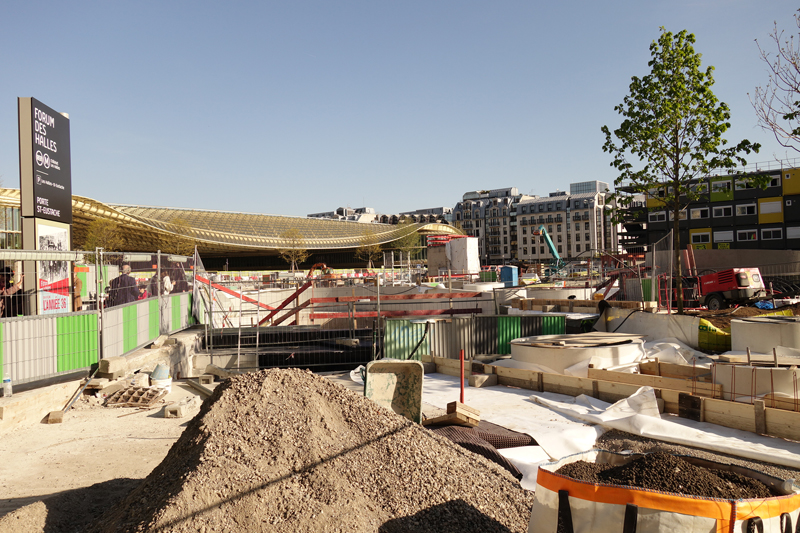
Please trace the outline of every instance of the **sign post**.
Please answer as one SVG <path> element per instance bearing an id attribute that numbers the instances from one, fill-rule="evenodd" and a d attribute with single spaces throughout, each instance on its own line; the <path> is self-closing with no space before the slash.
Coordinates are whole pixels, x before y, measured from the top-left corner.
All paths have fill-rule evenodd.
<path id="1" fill-rule="evenodd" d="M 33 98 L 21 97 L 18 102 L 21 210 L 23 226 L 23 249 L 67 251 L 71 249 L 72 201 L 71 184 L 70 129 L 69 118 Z M 23 286 L 26 295 L 31 295 L 27 301 L 29 314 L 62 313 L 71 312 L 71 280 L 69 263 L 65 261 L 26 262 L 23 270 L 27 273 L 37 272 L 34 279 L 25 278 Z M 32 294 L 37 294 L 39 298 L 33 299 Z"/>

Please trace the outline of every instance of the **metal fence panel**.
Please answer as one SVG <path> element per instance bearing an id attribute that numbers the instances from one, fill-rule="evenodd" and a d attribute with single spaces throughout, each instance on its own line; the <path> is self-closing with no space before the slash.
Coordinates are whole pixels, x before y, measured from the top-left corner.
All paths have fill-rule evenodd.
<path id="1" fill-rule="evenodd" d="M 3 368 L 4 376 L 11 378 L 12 382 L 25 383 L 41 378 L 54 376 L 58 373 L 57 362 L 57 321 L 55 316 L 42 316 L 8 319 L 3 322 Z"/>
<path id="2" fill-rule="evenodd" d="M 384 338 L 384 356 L 390 358 L 405 359 L 409 356 L 425 333 L 426 323 L 415 323 L 416 321 L 404 319 L 386 319 Z M 418 359 L 421 354 L 430 355 L 430 350 L 427 337 L 420 346 L 413 359 Z"/>

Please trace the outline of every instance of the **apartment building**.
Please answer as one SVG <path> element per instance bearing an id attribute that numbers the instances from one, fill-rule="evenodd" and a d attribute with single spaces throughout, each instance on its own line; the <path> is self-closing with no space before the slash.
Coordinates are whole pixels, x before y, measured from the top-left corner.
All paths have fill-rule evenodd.
<path id="1" fill-rule="evenodd" d="M 556 252 L 566 260 L 589 258 L 599 250 L 616 250 L 617 239 L 615 226 L 610 222 L 610 207 L 606 203 L 608 184 L 597 181 L 570 183 L 570 192 L 556 191 L 545 197 L 533 195 L 521 195 L 515 187 L 465 193 L 453 210 L 454 224 L 469 235 L 479 238 L 479 253 L 483 264 L 496 265 L 518 260 L 529 262 L 549 262 L 554 258 L 543 237 L 532 235 L 540 226 L 544 226 L 553 241 Z"/>
<path id="2" fill-rule="evenodd" d="M 748 174 L 740 174 L 708 177 L 698 180 L 694 185 L 702 194 L 700 200 L 693 202 L 679 214 L 680 239 L 683 246 L 690 244 L 696 249 L 800 249 L 800 167 L 755 172 L 768 175 L 769 183 L 765 189 L 754 187 L 743 178 Z M 651 244 L 663 238 L 673 227 L 673 213 L 667 211 L 659 200 L 657 192 L 648 197 L 643 207 L 630 209 L 626 216 L 626 227 L 632 228 L 631 235 L 638 235 L 638 242 Z"/>

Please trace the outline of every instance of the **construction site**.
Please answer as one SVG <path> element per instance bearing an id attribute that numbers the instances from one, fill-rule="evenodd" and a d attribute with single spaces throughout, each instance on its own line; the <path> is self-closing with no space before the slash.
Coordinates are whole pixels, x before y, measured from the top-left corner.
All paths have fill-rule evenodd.
<path id="1" fill-rule="evenodd" d="M 428 239 L 426 271 L 406 261 L 388 268 L 342 271 L 315 264 L 309 271 L 249 273 L 206 271 L 199 257 L 123 254 L 81 263 L 85 285 L 97 287 L 93 306 L 48 323 L 46 316 L 2 319 L 2 366 L 7 377 L 0 405 L 0 481 L 0 532 L 220 531 L 345 532 L 795 531 L 800 518 L 800 395 L 796 371 L 800 358 L 799 279 L 788 267 L 738 266 L 702 272 L 688 250 L 680 303 L 666 248 L 572 265 L 557 263 L 529 272 L 510 266 L 487 269 L 478 264 L 474 239 L 446 236 Z M 142 280 L 163 278 L 162 270 L 187 282 L 186 290 L 121 304 L 111 280 L 127 275 Z M 79 261 L 52 252 L 37 258 L 3 251 L 5 261 Z M 54 345 L 54 370 L 45 370 L 49 344 Z"/>

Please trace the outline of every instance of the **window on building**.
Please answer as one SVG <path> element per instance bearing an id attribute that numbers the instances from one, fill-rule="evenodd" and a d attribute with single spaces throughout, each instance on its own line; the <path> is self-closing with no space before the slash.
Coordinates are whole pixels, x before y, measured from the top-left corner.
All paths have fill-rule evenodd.
<path id="1" fill-rule="evenodd" d="M 753 241 L 757 240 L 757 230 L 754 229 L 750 230 L 737 230 L 737 241 Z"/>
<path id="2" fill-rule="evenodd" d="M 527 244 L 527 239 L 528 238 L 524 237 L 522 239 L 522 244 L 525 245 Z"/>
<path id="3" fill-rule="evenodd" d="M 562 206 L 562 203 L 560 202 L 556 202 L 556 207 L 554 208 L 558 211 L 561 210 Z"/>
<path id="4" fill-rule="evenodd" d="M 551 234 L 552 234 L 553 230 L 553 226 L 552 225 L 548 225 L 548 233 Z"/>
<path id="5" fill-rule="evenodd" d="M 740 205 L 736 206 L 736 216 L 754 215 L 758 214 L 757 213 L 756 208 L 756 204 L 747 204 L 745 205 Z"/>
<path id="6" fill-rule="evenodd" d="M 709 218 L 709 208 L 706 207 L 702 208 L 691 209 L 691 219 L 702 219 Z"/>
<path id="7" fill-rule="evenodd" d="M 557 224 L 557 232 L 561 232 L 562 230 L 562 226 L 561 224 Z"/>
<path id="8" fill-rule="evenodd" d="M 800 227 L 787 227 L 786 229 L 787 235 L 787 239 L 800 239 Z"/>
<path id="9" fill-rule="evenodd" d="M 475 223 L 475 228 L 480 227 L 480 220 L 476 220 Z"/>
<path id="10" fill-rule="evenodd" d="M 481 236 L 480 235 L 480 230 L 476 229 L 474 232 L 474 236 L 477 237 Z"/>
<path id="11" fill-rule="evenodd" d="M 580 241 L 580 234 L 578 233 L 576 233 L 575 236 L 576 241 Z"/>
<path id="12" fill-rule="evenodd" d="M 733 216 L 733 207 L 729 205 L 727 206 L 721 206 L 713 207 L 712 212 L 714 218 L 727 217 Z"/>
<path id="13" fill-rule="evenodd" d="M 774 176 L 770 181 L 769 185 L 767 186 L 772 187 L 777 187 L 781 185 L 781 177 L 779 176 Z"/>
<path id="14" fill-rule="evenodd" d="M 523 248 L 523 255 L 528 255 L 528 253 L 527 248 Z"/>
<path id="15" fill-rule="evenodd" d="M 735 188 L 736 190 L 740 190 L 753 189 L 754 185 L 751 183 L 745 180 L 736 180 L 735 184 Z"/>
<path id="16" fill-rule="evenodd" d="M 575 223 L 575 231 L 579 231 L 580 229 L 580 223 Z"/>
<path id="17" fill-rule="evenodd" d="M 542 246 L 540 248 L 540 254 L 545 254 L 545 248 L 546 247 Z"/>
<path id="18" fill-rule="evenodd" d="M 576 253 L 580 253 L 581 249 L 581 245 L 577 244 L 575 246 L 575 251 Z"/>
<path id="19" fill-rule="evenodd" d="M 585 233 L 585 240 L 586 242 L 590 242 L 591 238 L 590 240 L 590 233 Z"/>
<path id="20" fill-rule="evenodd" d="M 562 242 L 562 234 L 558 234 L 557 237 L 557 242 Z"/>
<path id="21" fill-rule="evenodd" d="M 539 204 L 538 208 L 539 212 L 545 211 L 544 210 L 544 204 Z"/>
<path id="22" fill-rule="evenodd" d="M 508 248 L 506 247 L 504 247 L 504 252 L 502 253 L 507 254 L 508 252 Z"/>
<path id="23" fill-rule="evenodd" d="M 552 211 L 553 209 L 553 205 L 552 203 L 548 203 L 547 206 L 547 211 Z"/>
<path id="24" fill-rule="evenodd" d="M 782 228 L 774 228 L 770 229 L 761 229 L 761 240 L 778 240 L 783 238 L 782 233 Z"/>
<path id="25" fill-rule="evenodd" d="M 558 245 L 557 247 L 557 251 L 559 254 L 563 253 L 562 250 L 562 245 Z"/>
<path id="26" fill-rule="evenodd" d="M 782 211 L 782 205 L 781 200 L 777 200 L 779 201 L 760 202 L 759 208 L 760 214 L 781 213 Z"/>
<path id="27" fill-rule="evenodd" d="M 665 222 L 667 219 L 666 211 L 660 211 L 658 212 L 652 212 L 648 213 L 648 222 L 652 223 L 661 222 Z"/>
<path id="28" fill-rule="evenodd" d="M 585 230 L 589 230 L 590 228 L 590 224 L 589 222 L 585 222 L 584 228 Z"/>
<path id="29" fill-rule="evenodd" d="M 679 220 L 687 220 L 687 211 L 685 210 L 681 210 L 683 211 L 679 211 Z M 669 211 L 669 220 L 672 221 L 674 220 L 674 213 L 673 211 Z"/>
<path id="30" fill-rule="evenodd" d="M 702 244 L 710 242 L 710 232 L 704 233 L 693 233 L 691 236 L 691 244 Z"/>
<path id="31" fill-rule="evenodd" d="M 733 231 L 732 230 L 728 231 L 714 231 L 714 242 L 718 243 L 723 242 L 723 243 L 728 242 L 733 242 Z"/>
<path id="32" fill-rule="evenodd" d="M 522 234 L 525 235 L 527 234 L 527 227 L 523 227 L 522 230 Z"/>
<path id="33" fill-rule="evenodd" d="M 461 220 L 461 213 L 459 212 L 457 213 L 456 214 L 456 220 Z"/>
<path id="34" fill-rule="evenodd" d="M 712 193 L 723 193 L 731 191 L 731 181 L 716 181 L 712 183 Z"/>

